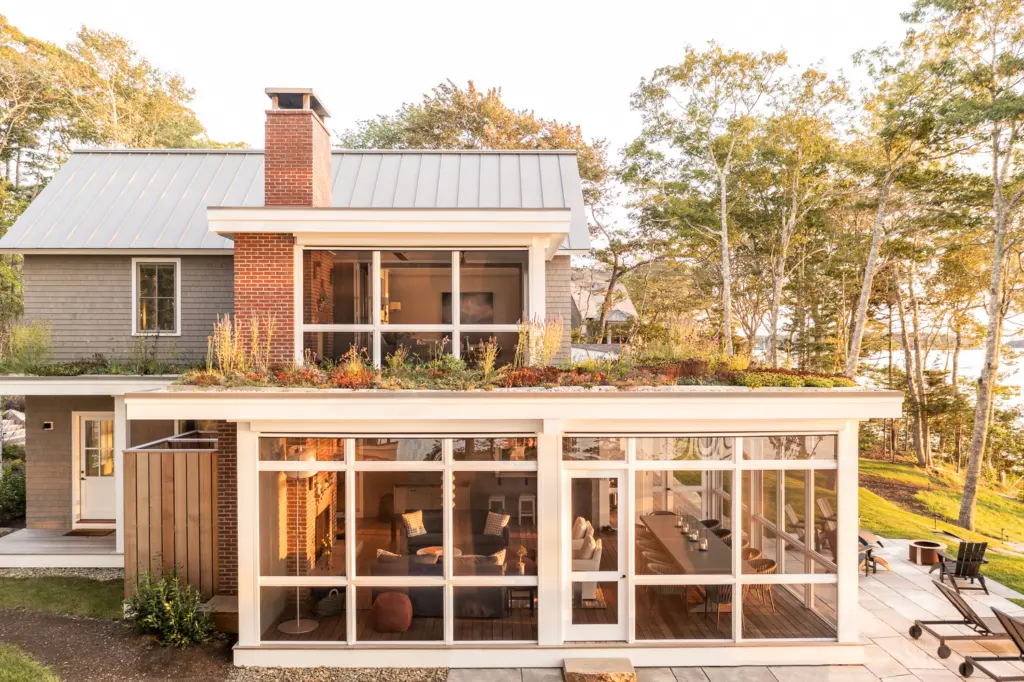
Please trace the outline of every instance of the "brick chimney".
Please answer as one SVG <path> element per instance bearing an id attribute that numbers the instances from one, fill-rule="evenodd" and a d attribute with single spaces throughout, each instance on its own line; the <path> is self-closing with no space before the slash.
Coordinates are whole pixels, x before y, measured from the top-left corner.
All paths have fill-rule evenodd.
<path id="1" fill-rule="evenodd" d="M 307 88 L 267 88 L 266 93 L 271 101 L 271 108 L 266 111 L 264 165 L 264 205 L 268 207 L 329 207 L 331 203 L 331 158 L 330 135 L 324 123 L 329 113 L 312 90 Z M 234 236 L 234 308 L 243 336 L 248 336 L 251 318 L 271 315 L 274 319 L 274 329 L 270 355 L 272 364 L 285 365 L 294 362 L 295 301 L 294 287 L 296 263 L 293 234 L 251 234 L 241 233 Z"/>

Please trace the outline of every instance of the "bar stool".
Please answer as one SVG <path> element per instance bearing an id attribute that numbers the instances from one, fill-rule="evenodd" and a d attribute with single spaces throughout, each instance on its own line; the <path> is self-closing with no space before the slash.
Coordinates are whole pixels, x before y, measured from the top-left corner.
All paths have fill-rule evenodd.
<path id="1" fill-rule="evenodd" d="M 497 511 L 504 514 L 506 509 L 506 498 L 504 494 L 491 494 L 488 499 L 488 511 Z M 493 506 L 497 504 L 500 509 L 495 510 Z"/>
<path id="2" fill-rule="evenodd" d="M 532 525 L 536 525 L 536 495 L 532 494 L 521 494 L 518 498 L 518 523 L 522 527 L 524 515 L 529 517 Z"/>

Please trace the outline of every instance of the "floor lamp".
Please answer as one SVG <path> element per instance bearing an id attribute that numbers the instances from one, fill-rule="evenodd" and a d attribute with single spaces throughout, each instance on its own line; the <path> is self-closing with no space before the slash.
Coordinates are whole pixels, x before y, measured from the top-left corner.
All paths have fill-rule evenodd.
<path id="1" fill-rule="evenodd" d="M 281 622 L 278 626 L 279 631 L 286 634 L 296 635 L 311 632 L 319 627 L 319 622 L 313 619 L 301 617 L 300 606 L 300 587 L 296 585 L 295 618 Z M 313 476 L 314 472 L 287 472 L 286 476 L 294 480 L 296 502 L 295 525 L 295 547 L 296 577 L 300 579 L 299 558 L 299 535 L 298 490 L 300 482 Z M 299 459 L 305 461 L 314 461 L 316 456 L 315 451 L 307 450 L 299 455 Z"/>

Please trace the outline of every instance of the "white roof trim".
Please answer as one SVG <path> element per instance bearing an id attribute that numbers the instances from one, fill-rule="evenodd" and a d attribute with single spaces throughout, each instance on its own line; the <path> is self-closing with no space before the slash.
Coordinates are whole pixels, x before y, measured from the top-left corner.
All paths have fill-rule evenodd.
<path id="1" fill-rule="evenodd" d="M 544 241 L 547 259 L 554 256 L 570 231 L 570 209 L 408 209 L 396 210 L 313 208 L 211 207 L 206 211 L 211 233 L 228 237 L 241 233 L 294 233 L 299 244 L 330 246 L 477 246 L 529 246 L 536 237 Z"/>
<path id="2" fill-rule="evenodd" d="M 339 413 L 353 421 L 386 423 L 407 420 L 444 422 L 464 419 L 505 420 L 680 421 L 744 421 L 841 420 L 897 417 L 903 412 L 901 392 L 829 389 L 748 389 L 737 387 L 719 390 L 627 391 L 602 392 L 570 391 L 449 392 L 439 391 L 292 391 L 286 390 L 244 391 L 174 390 L 126 395 L 128 419 L 168 419 L 200 414 L 206 418 L 233 421 L 337 421 Z"/>
<path id="3" fill-rule="evenodd" d="M 180 378 L 176 375 L 132 376 L 128 375 L 85 375 L 65 377 L 46 377 L 22 375 L 0 375 L 0 382 L 4 387 L 4 392 L 16 395 L 35 396 L 121 396 L 130 393 L 165 389 Z"/>

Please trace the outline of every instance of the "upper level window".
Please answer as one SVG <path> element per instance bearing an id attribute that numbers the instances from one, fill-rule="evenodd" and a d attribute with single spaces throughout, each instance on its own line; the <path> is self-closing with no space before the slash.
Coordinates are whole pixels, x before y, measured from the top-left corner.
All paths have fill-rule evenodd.
<path id="1" fill-rule="evenodd" d="M 404 352 L 412 359 L 426 360 L 442 353 L 455 355 L 473 365 L 482 352 L 482 345 L 493 339 L 498 347 L 497 365 L 513 361 L 519 321 L 528 318 L 527 291 L 528 252 L 524 249 L 492 250 L 395 249 L 378 251 L 307 249 L 303 255 L 303 349 L 318 360 L 337 360 L 353 347 L 371 357 L 379 365 L 391 355 Z"/>
<path id="2" fill-rule="evenodd" d="M 180 259 L 140 259 L 133 259 L 133 335 L 178 335 L 180 331 Z"/>

